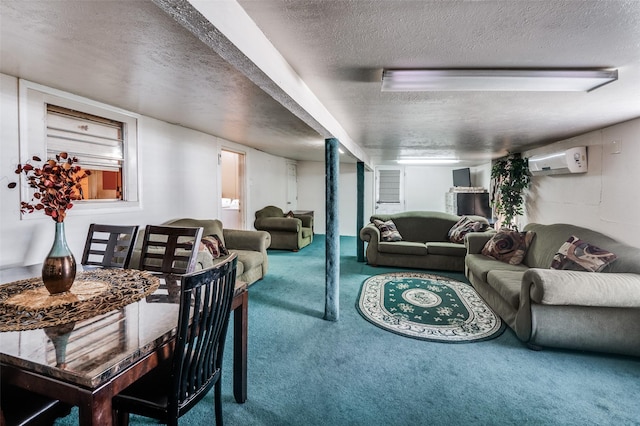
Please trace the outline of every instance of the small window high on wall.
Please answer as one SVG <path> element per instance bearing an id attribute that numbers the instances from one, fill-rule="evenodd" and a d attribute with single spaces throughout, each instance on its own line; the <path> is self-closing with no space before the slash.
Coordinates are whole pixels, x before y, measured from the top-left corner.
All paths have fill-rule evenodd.
<path id="1" fill-rule="evenodd" d="M 51 158 L 63 151 L 78 158 L 78 164 L 84 169 L 91 170 L 91 175 L 82 182 L 81 200 L 74 204 L 74 214 L 91 213 L 96 211 L 105 212 L 140 207 L 138 164 L 137 131 L 138 115 L 112 106 L 20 79 L 19 83 L 20 99 L 20 148 L 21 162 L 25 162 L 34 155 Z M 26 200 L 31 198 L 28 187 L 22 187 L 20 197 Z"/>
<path id="2" fill-rule="evenodd" d="M 78 164 L 84 169 L 91 171 L 91 175 L 82 182 L 81 196 L 83 200 L 123 200 L 123 188 L 122 173 L 124 161 L 124 124 L 121 122 L 49 104 L 48 103 L 46 124 L 47 128 L 47 153 L 49 159 L 64 151 L 79 159 Z"/>

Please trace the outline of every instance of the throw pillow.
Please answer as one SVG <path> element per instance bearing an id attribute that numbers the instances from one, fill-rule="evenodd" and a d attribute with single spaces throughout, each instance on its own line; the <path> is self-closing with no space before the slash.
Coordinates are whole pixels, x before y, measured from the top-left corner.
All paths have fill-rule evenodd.
<path id="1" fill-rule="evenodd" d="M 291 211 L 290 211 L 284 216 L 287 218 L 293 218 L 295 217 L 293 212 Z"/>
<path id="2" fill-rule="evenodd" d="M 592 245 L 573 235 L 559 248 L 552 261 L 551 268 L 559 270 L 584 270 L 592 272 L 600 272 L 608 265 L 617 259 L 616 255 L 608 251 Z"/>
<path id="3" fill-rule="evenodd" d="M 229 253 L 219 236 L 216 234 L 213 235 L 206 236 L 201 239 L 201 246 L 200 250 L 202 251 L 204 246 L 211 254 L 214 259 L 230 254 Z"/>
<path id="4" fill-rule="evenodd" d="M 522 232 L 506 228 L 502 228 L 486 243 L 482 250 L 483 255 L 514 265 L 520 264 L 524 258 L 534 236 L 532 231 Z"/>
<path id="5" fill-rule="evenodd" d="M 448 234 L 449 241 L 455 243 L 463 243 L 465 235 L 470 232 L 481 232 L 486 231 L 489 227 L 490 224 L 478 221 L 474 221 L 468 217 L 462 216 L 453 226 L 449 231 Z"/>
<path id="6" fill-rule="evenodd" d="M 379 230 L 381 234 L 381 241 L 387 242 L 402 241 L 402 237 L 398 231 L 393 221 L 392 220 L 384 221 L 378 219 L 374 219 L 373 221 L 375 225 Z"/>

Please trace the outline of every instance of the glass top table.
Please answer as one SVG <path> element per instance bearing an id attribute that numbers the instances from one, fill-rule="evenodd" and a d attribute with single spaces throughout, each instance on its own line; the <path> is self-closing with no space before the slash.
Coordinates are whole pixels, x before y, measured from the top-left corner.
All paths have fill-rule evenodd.
<path id="1" fill-rule="evenodd" d="M 163 359 L 170 356 L 176 327 L 179 307 L 172 297 L 167 297 L 167 291 L 161 287 L 155 293 L 120 308 L 78 321 L 36 329 L 0 332 L 0 373 L 3 381 L 25 388 L 79 407 L 80 424 L 102 425 L 111 423 L 111 397 L 116 394 L 157 365 Z M 239 288 L 234 297 L 234 395 L 237 402 L 244 402 L 246 398 L 246 365 L 247 311 L 248 295 L 245 286 Z M 115 279 L 126 274 L 127 270 L 109 270 Z"/>

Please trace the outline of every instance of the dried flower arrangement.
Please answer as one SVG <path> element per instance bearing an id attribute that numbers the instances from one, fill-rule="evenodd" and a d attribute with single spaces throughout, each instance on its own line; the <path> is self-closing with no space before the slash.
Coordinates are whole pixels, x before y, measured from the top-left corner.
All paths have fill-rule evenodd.
<path id="1" fill-rule="evenodd" d="M 72 201 L 81 199 L 81 181 L 92 173 L 88 170 L 82 170 L 79 165 L 73 165 L 79 161 L 76 157 L 70 157 L 66 152 L 62 152 L 53 159 L 48 160 L 40 167 L 34 167 L 31 163 L 18 164 L 14 173 L 18 174 L 25 173 L 29 187 L 36 189 L 31 203 L 21 201 L 21 213 L 31 213 L 37 210 L 42 210 L 56 222 L 64 222 L 67 210 L 73 207 Z M 37 156 L 33 156 L 32 160 L 36 162 L 43 161 Z M 17 184 L 13 182 L 7 185 L 11 188 L 15 188 Z"/>

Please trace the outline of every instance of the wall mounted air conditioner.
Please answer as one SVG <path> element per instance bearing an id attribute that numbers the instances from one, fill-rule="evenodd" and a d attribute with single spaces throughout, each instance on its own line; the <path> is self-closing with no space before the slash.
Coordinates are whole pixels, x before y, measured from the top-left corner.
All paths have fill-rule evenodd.
<path id="1" fill-rule="evenodd" d="M 576 147 L 546 154 L 534 155 L 528 159 L 529 169 L 532 175 L 551 175 L 560 174 L 583 173 L 587 172 L 587 151 L 586 147 Z"/>

